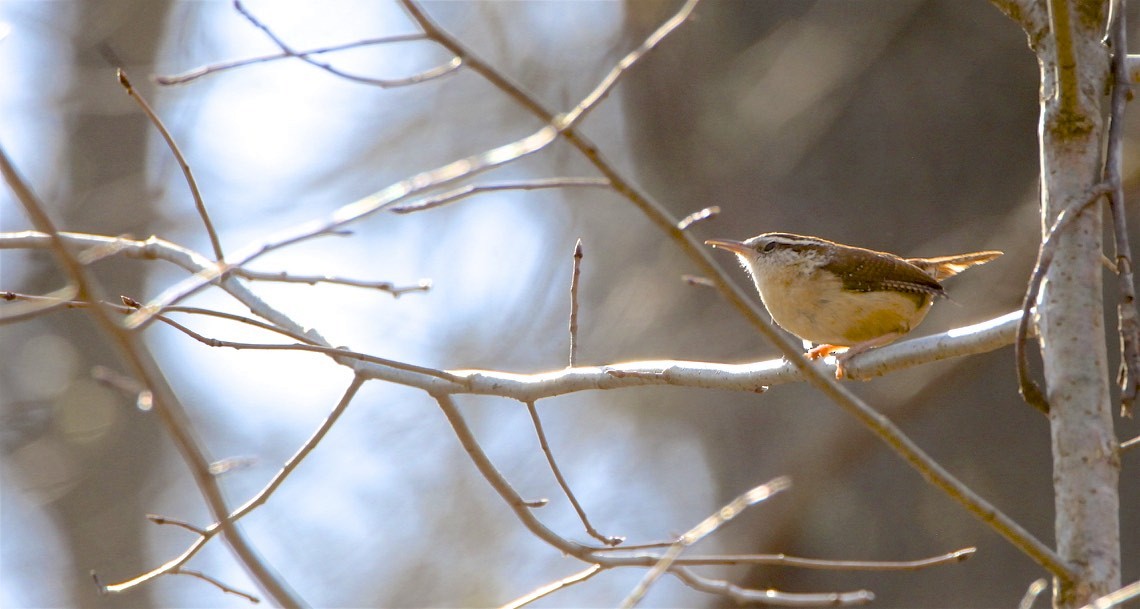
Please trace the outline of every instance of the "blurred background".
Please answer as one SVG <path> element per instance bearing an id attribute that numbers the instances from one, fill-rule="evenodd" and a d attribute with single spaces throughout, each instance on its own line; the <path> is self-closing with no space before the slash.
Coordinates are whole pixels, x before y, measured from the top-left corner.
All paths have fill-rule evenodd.
<path id="1" fill-rule="evenodd" d="M 678 217 L 713 204 L 724 212 L 695 229 L 701 237 L 743 238 L 770 230 L 804 233 L 915 257 L 1000 248 L 1007 256 L 948 285 L 954 301 L 936 307 L 917 335 L 982 321 L 1018 308 L 1041 232 L 1037 209 L 1037 65 L 1022 31 L 988 3 L 947 0 L 719 1 L 701 3 L 694 18 L 642 61 L 581 127 L 614 166 Z M 279 50 L 226 2 L 4 0 L 0 5 L 0 141 L 65 230 L 168 239 L 206 253 L 209 245 L 178 167 L 159 137 L 115 81 L 121 65 L 181 142 L 228 252 L 315 217 L 420 171 L 515 140 L 541 124 L 470 70 L 405 88 L 382 89 L 347 81 L 295 60 L 256 64 L 175 87 L 156 87 L 147 78 Z M 661 388 L 575 394 L 538 403 L 555 455 L 597 528 L 640 544 L 683 532 L 743 491 L 781 474 L 793 477 L 793 490 L 754 508 L 699 546 L 700 553 L 780 553 L 830 559 L 908 560 L 977 545 L 978 555 L 963 564 L 916 572 L 843 573 L 775 568 L 704 569 L 742 585 L 801 592 L 871 589 L 880 608 L 1014 606 L 1042 571 L 921 478 L 857 424 L 807 386 L 782 386 L 762 395 Z M 338 346 L 427 366 L 533 372 L 564 367 L 571 252 L 583 240 L 579 363 L 590 365 L 631 359 L 756 360 L 776 355 L 716 293 L 679 280 L 695 268 L 627 202 L 608 190 L 497 192 L 410 216 L 376 215 L 352 226 L 352 236 L 312 240 L 259 259 L 255 269 L 411 283 L 430 278 L 432 291 L 399 297 L 340 286 L 255 284 L 255 292 Z M 110 347 L 79 311 L 60 311 L 32 322 L 0 327 L 0 562 L 0 604 L 6 607 L 249 607 L 249 603 L 191 578 L 168 577 L 122 596 L 98 596 L 90 572 L 106 583 L 128 579 L 181 553 L 191 535 L 146 521 L 149 512 L 207 525 L 208 511 L 155 416 L 91 377 L 95 365 L 124 370 Z M 471 465 L 433 401 L 418 391 L 371 382 L 319 448 L 267 504 L 241 522 L 258 550 L 313 606 L 484 606 L 500 604 L 583 568 L 529 535 Z M 852 386 L 951 471 L 1047 543 L 1053 539 L 1049 427 L 1017 394 L 1010 348 L 927 366 Z M 214 350 L 164 327 L 145 333 L 212 457 L 250 460 L 221 479 L 236 506 L 262 487 L 335 405 L 351 374 L 318 355 Z M 678 8 L 679 2 L 425 2 L 424 9 L 446 29 L 556 112 L 570 109 L 632 48 Z M 522 404 L 461 395 L 457 400 L 490 455 L 524 496 L 552 498 L 539 516 L 563 535 L 586 539 L 547 469 Z M 345 0 L 318 3 L 253 1 L 247 7 L 296 50 L 418 31 L 396 3 Z M 378 78 L 401 78 L 451 59 L 428 41 L 359 48 L 323 58 L 341 69 Z M 162 263 L 111 257 L 93 267 L 108 294 L 150 299 L 184 274 Z M 63 284 L 48 253 L 2 250 L 0 289 L 42 294 Z M 644 573 L 618 569 L 537 602 L 538 607 L 613 607 Z M 560 142 L 479 181 L 594 175 L 575 150 Z M 1140 578 L 1140 463 L 1132 452 L 1121 475 L 1124 581 Z M 259 593 L 218 540 L 189 564 L 241 590 Z M 643 606 L 728 606 L 666 577 L 654 587 Z M 198 317 L 184 321 L 205 335 L 228 340 L 273 340 L 231 324 Z M 7 188 L 0 190 L 0 232 L 31 228 Z M 243 314 L 229 299 L 208 291 L 189 302 Z M 1125 419 L 1118 434 L 1133 438 L 1140 425 Z M 1130 127 L 1126 150 L 1137 150 L 1136 129 Z"/>

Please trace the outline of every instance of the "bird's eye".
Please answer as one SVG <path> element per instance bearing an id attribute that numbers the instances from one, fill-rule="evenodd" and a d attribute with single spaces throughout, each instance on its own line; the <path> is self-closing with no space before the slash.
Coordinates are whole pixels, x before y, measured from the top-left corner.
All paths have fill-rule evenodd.
<path id="1" fill-rule="evenodd" d="M 773 241 L 771 241 L 766 243 L 763 247 L 763 252 L 769 252 L 776 248 L 777 243 Z"/>

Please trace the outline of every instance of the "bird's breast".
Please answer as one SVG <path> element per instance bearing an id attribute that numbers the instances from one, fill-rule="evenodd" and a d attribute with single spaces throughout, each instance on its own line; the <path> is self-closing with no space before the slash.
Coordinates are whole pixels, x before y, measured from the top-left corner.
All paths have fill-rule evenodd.
<path id="1" fill-rule="evenodd" d="M 933 299 L 928 295 L 885 290 L 861 292 L 844 289 L 841 280 L 834 274 L 814 268 L 768 268 L 754 274 L 753 278 L 763 301 L 775 323 L 802 339 L 818 344 L 848 346 L 893 333 L 904 334 L 920 323 L 930 308 Z"/>

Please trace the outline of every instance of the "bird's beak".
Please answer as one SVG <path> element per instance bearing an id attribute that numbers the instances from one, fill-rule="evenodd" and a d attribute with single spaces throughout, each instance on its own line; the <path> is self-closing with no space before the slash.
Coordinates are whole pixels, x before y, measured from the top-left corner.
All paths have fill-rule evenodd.
<path id="1" fill-rule="evenodd" d="M 713 247 L 728 250 L 737 254 L 746 255 L 752 253 L 752 249 L 749 246 L 742 242 L 732 240 L 718 239 L 712 239 L 704 241 L 704 243 Z"/>

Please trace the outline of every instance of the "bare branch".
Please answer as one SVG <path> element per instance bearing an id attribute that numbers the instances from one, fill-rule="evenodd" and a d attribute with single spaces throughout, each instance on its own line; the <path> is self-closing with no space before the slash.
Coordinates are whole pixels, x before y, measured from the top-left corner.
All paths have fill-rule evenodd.
<path id="1" fill-rule="evenodd" d="M 673 562 L 678 565 L 691 566 L 726 565 L 765 565 L 820 570 L 851 571 L 914 571 L 934 567 L 960 563 L 972 557 L 976 552 L 976 548 L 971 547 L 924 559 L 906 561 L 870 561 L 818 559 L 777 554 L 698 556 L 687 556 L 678 558 Z M 615 548 L 616 552 L 624 548 Z"/>
<path id="2" fill-rule="evenodd" d="M 1037 259 L 1023 300 L 1021 318 L 1014 343 L 1016 366 L 1019 383 L 1019 391 L 1026 402 L 1047 415 L 1050 408 L 1044 393 L 1029 374 L 1026 346 L 1030 333 L 1029 328 L 1030 320 L 1042 285 L 1055 254 L 1057 238 L 1083 211 L 1110 192 L 1110 185 L 1102 183 L 1095 187 L 1083 198 L 1071 204 L 1060 213 L 1039 248 Z"/>
<path id="3" fill-rule="evenodd" d="M 686 568 L 676 568 L 669 572 L 694 589 L 713 594 L 722 595 L 740 604 L 768 606 L 798 607 L 849 606 L 866 604 L 874 600 L 874 594 L 866 590 L 858 590 L 850 592 L 820 593 L 791 593 L 774 590 L 760 590 L 741 587 L 725 581 L 703 577 Z"/>
<path id="4" fill-rule="evenodd" d="M 325 283 L 379 290 L 390 293 L 395 299 L 410 292 L 426 292 L 431 289 L 432 283 L 430 279 L 421 279 L 416 285 L 400 286 L 388 281 L 376 281 L 360 280 L 323 275 L 296 275 L 285 272 L 269 272 L 255 271 L 242 268 L 234 270 L 233 275 L 256 281 L 265 281 L 289 283 L 304 283 L 310 285 Z"/>
<path id="5" fill-rule="evenodd" d="M 202 537 L 207 537 L 207 532 L 201 528 L 184 521 L 154 514 L 149 514 L 145 517 L 156 525 L 170 525 L 185 529 Z"/>
<path id="6" fill-rule="evenodd" d="M 175 575 L 185 575 L 197 578 L 213 585 L 225 593 L 232 594 L 243 598 L 252 603 L 256 604 L 260 603 L 260 599 L 253 595 L 240 591 L 222 583 L 221 581 L 198 571 L 185 569 L 180 569 L 171 573 Z"/>
<path id="7" fill-rule="evenodd" d="M 604 544 L 611 546 L 616 546 L 622 543 L 625 538 L 618 536 L 606 536 L 597 531 L 589 521 L 587 515 L 566 481 L 554 457 L 550 447 L 534 402 L 527 402 L 527 407 L 541 447 L 549 466 L 559 485 L 575 510 L 587 533 Z"/>
<path id="8" fill-rule="evenodd" d="M 590 178 L 560 177 L 554 178 L 484 184 L 468 185 L 446 192 L 421 199 L 402 205 L 389 208 L 393 213 L 404 214 L 432 209 L 470 197 L 474 195 L 488 192 L 518 190 L 531 190 L 576 187 L 585 187 L 610 188 L 610 182 L 604 178 Z"/>
<path id="9" fill-rule="evenodd" d="M 24 301 L 18 304 L 5 305 L 0 317 L 0 325 L 16 322 L 23 321 L 49 313 L 71 302 L 78 294 L 78 287 L 72 282 L 63 287 L 34 300 L 12 291 L 3 292 L 0 296 L 6 303 L 18 300 Z"/>
<path id="10" fill-rule="evenodd" d="M 692 213 L 680 220 L 677 224 L 678 230 L 684 231 L 699 223 L 715 218 L 719 214 L 722 209 L 718 206 L 711 206 Z"/>
<path id="11" fill-rule="evenodd" d="M 217 260 L 222 260 L 224 256 L 221 244 L 203 200 L 196 180 L 189 165 L 169 131 L 161 120 L 145 99 L 132 86 L 124 70 L 119 67 L 117 74 L 119 83 L 144 112 L 163 138 L 179 166 L 192 196 L 197 211 L 202 221 Z"/>
<path id="12" fill-rule="evenodd" d="M 580 238 L 576 242 L 573 255 L 573 266 L 570 290 L 569 339 L 570 343 L 569 360 L 569 367 L 574 368 L 577 363 L 578 335 L 579 293 L 581 262 L 583 257 L 582 242 Z"/>
<path id="13" fill-rule="evenodd" d="M 579 572 L 541 587 L 523 596 L 502 605 L 500 609 L 518 609 L 527 605 L 548 595 L 576 584 L 586 581 L 603 570 L 601 565 L 595 564 Z"/>
<path id="14" fill-rule="evenodd" d="M 1113 85 L 1109 128 L 1103 179 L 1113 187 L 1109 201 L 1112 214 L 1116 256 L 1115 263 L 1119 295 L 1117 308 L 1121 355 L 1118 383 L 1120 387 L 1121 416 L 1131 416 L 1133 404 L 1140 389 L 1140 320 L 1137 313 L 1136 298 L 1122 174 L 1124 131 L 1124 115 L 1131 92 L 1125 60 L 1127 46 L 1126 17 L 1120 6 L 1114 12 L 1109 34 L 1113 50 L 1112 57 Z"/>
<path id="15" fill-rule="evenodd" d="M 287 52 L 207 65 L 179 74 L 167 76 L 154 76 L 152 80 L 159 85 L 166 86 L 184 84 L 205 76 L 253 64 L 291 58 L 301 58 L 313 55 L 318 55 L 367 46 L 395 43 L 426 40 L 426 36 L 422 33 L 414 33 L 359 40 L 354 42 L 293 52 Z"/>

